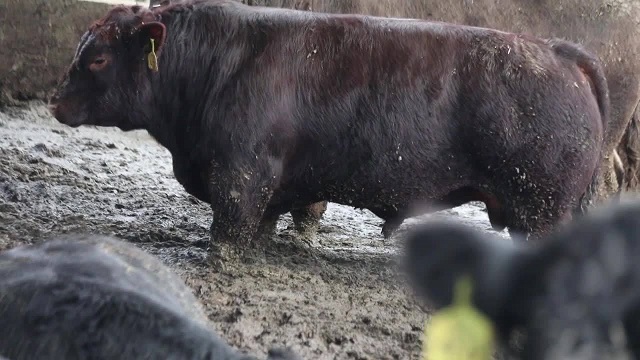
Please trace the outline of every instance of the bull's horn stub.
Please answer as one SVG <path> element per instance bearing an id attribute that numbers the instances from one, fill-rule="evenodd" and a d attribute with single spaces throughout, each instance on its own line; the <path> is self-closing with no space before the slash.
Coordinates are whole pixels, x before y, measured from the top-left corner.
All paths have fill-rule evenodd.
<path id="1" fill-rule="evenodd" d="M 491 360 L 495 342 L 493 324 L 488 318 L 474 307 L 471 300 L 472 282 L 470 277 L 464 276 L 455 283 L 453 303 L 434 313 L 430 320 L 426 320 L 423 341 L 423 360 Z"/>

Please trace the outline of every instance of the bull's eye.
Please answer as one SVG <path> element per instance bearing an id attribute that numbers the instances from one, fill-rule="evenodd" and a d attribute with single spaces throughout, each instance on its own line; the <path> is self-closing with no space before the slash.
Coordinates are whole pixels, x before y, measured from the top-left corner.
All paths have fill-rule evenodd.
<path id="1" fill-rule="evenodd" d="M 89 70 L 93 72 L 99 71 L 103 69 L 108 63 L 107 58 L 106 56 L 99 56 L 95 58 L 89 66 Z"/>

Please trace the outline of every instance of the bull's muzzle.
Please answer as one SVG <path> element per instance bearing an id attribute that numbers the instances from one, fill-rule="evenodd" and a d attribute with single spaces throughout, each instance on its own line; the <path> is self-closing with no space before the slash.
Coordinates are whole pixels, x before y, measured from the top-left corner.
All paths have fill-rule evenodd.
<path id="1" fill-rule="evenodd" d="M 73 127 L 78 127 L 83 123 L 81 114 L 76 111 L 63 103 L 56 100 L 50 99 L 48 105 L 48 109 L 52 116 L 61 123 Z"/>

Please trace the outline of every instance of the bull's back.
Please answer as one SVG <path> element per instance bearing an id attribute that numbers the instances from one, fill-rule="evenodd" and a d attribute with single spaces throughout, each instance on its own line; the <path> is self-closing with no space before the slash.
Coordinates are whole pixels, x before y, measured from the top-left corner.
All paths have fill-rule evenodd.
<path id="1" fill-rule="evenodd" d="M 423 188 L 423 193 L 441 197 L 454 187 L 473 182 L 489 182 L 485 171 L 479 170 L 475 160 L 481 159 L 484 166 L 495 166 L 499 159 L 520 158 L 534 161 L 522 150 L 547 151 L 552 158 L 578 161 L 579 146 L 589 146 L 598 153 L 601 123 L 597 102 L 575 63 L 561 58 L 542 40 L 487 29 L 432 22 L 339 16 L 333 17 L 318 16 L 311 32 L 302 32 L 297 40 L 308 49 L 292 66 L 301 85 L 295 88 L 297 103 L 296 131 L 306 140 L 294 151 L 298 166 L 312 166 L 317 179 L 327 176 L 325 185 L 345 181 L 338 174 L 348 174 L 349 181 L 381 189 L 390 186 L 408 189 Z M 389 185 L 389 173 L 398 174 Z M 586 159 L 591 162 L 598 156 L 593 154 Z M 331 169 L 323 168 L 328 160 L 332 165 Z M 344 161 L 344 154 L 350 154 L 348 161 Z"/>
<path id="2" fill-rule="evenodd" d="M 231 16 L 262 35 L 261 51 L 252 60 L 252 66 L 238 82 L 249 91 L 256 88 L 276 99 L 268 106 L 261 104 L 257 113 L 276 125 L 288 128 L 287 137 L 294 130 L 302 137 L 327 139 L 338 133 L 358 135 L 353 129 L 368 117 L 376 117 L 375 125 L 365 124 L 361 126 L 378 126 L 393 130 L 387 133 L 392 136 L 396 127 L 412 132 L 440 126 L 451 127 L 451 119 L 445 123 L 435 123 L 429 119 L 452 117 L 452 109 L 464 111 L 465 101 L 459 101 L 485 88 L 505 90 L 511 80 L 526 79 L 528 83 L 515 90 L 516 94 L 550 84 L 538 80 L 538 73 L 555 72 L 549 76 L 552 82 L 569 70 L 563 69 L 548 46 L 535 39 L 526 40 L 515 35 L 495 30 L 423 20 L 324 14 L 290 10 L 235 5 L 224 16 Z M 283 114 L 294 115 L 283 120 Z M 331 126 L 325 126 L 329 117 Z"/>
<path id="3" fill-rule="evenodd" d="M 400 0 L 392 2 L 377 2 L 366 0 L 344 0 L 337 3 L 331 0 L 313 3 L 313 11 L 340 12 L 348 12 L 364 14 L 423 18 L 493 28 L 507 31 L 522 32 L 544 37 L 559 37 L 579 43 L 598 56 L 606 66 L 604 70 L 611 93 L 611 123 L 608 127 L 605 143 L 607 153 L 616 147 L 640 98 L 640 28 L 637 24 L 640 14 L 640 3 L 633 1 L 609 2 L 604 11 L 602 0 L 562 0 L 551 2 L 512 0 L 497 2 L 493 0 L 478 0 L 472 1 L 462 0 L 425 2 L 418 0 Z"/>
<path id="4" fill-rule="evenodd" d="M 511 101 L 525 102 L 531 92 L 538 92 L 543 96 L 559 96 L 567 91 L 580 98 L 582 90 L 564 89 L 575 84 L 575 65 L 557 58 L 552 49 L 541 40 L 523 38 L 517 35 L 487 29 L 416 20 L 408 21 L 384 18 L 318 15 L 306 18 L 293 41 L 303 49 L 283 62 L 280 69 L 267 71 L 288 73 L 295 85 L 288 88 L 288 96 L 297 100 L 290 103 L 297 117 L 296 130 L 304 137 L 321 139 L 326 146 L 328 141 L 348 138 L 361 143 L 371 139 L 369 145 L 383 151 L 408 140 L 420 141 L 425 146 L 438 145 L 460 126 L 468 127 L 472 124 L 466 119 L 475 106 L 488 106 L 490 102 Z M 498 128 L 510 125 L 497 123 Z M 553 88 L 545 93 L 544 86 Z M 336 132 L 346 136 L 335 137 Z"/>

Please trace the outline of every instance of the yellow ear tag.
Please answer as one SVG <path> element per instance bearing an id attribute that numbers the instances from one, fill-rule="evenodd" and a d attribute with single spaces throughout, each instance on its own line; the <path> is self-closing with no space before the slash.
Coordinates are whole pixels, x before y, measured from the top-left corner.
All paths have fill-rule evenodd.
<path id="1" fill-rule="evenodd" d="M 494 346 L 494 330 L 491 321 L 483 314 L 474 308 L 471 302 L 472 285 L 470 277 L 466 276 L 457 281 L 454 290 L 453 304 L 446 307 L 435 313 L 425 325 L 425 332 L 423 340 L 423 360 L 491 360 Z"/>
<path id="2" fill-rule="evenodd" d="M 148 67 L 153 71 L 158 71 L 157 56 L 155 50 L 155 46 L 154 39 L 151 39 L 151 45 L 152 49 L 148 56 L 147 55 Z"/>

